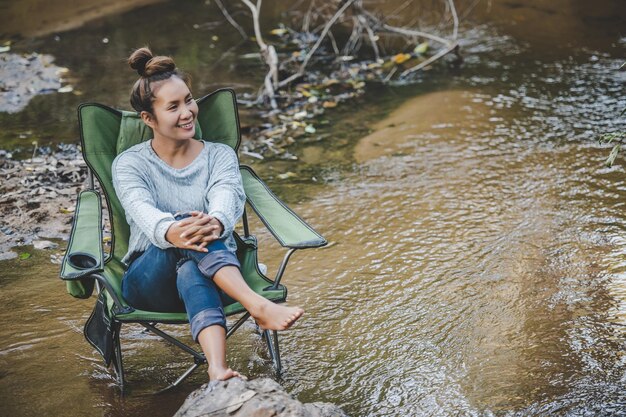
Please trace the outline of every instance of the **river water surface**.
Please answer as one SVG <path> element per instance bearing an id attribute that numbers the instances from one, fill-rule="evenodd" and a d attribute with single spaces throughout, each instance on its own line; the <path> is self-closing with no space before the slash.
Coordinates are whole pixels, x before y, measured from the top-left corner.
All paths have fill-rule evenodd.
<path id="1" fill-rule="evenodd" d="M 626 415 L 626 309 L 625 170 L 619 165 L 606 169 L 602 164 L 609 150 L 593 141 L 600 132 L 618 129 L 624 100 L 625 73 L 616 70 L 624 58 L 626 39 L 618 37 L 612 24 L 625 24 L 611 1 L 592 14 L 570 2 L 528 2 L 513 5 L 494 2 L 493 9 L 462 31 L 465 62 L 461 70 L 432 69 L 415 86 L 371 87 L 354 112 L 344 111 L 330 117 L 329 139 L 295 147 L 299 162 L 255 163 L 264 178 L 331 242 L 327 248 L 296 253 L 284 282 L 290 289 L 290 303 L 305 306 L 306 315 L 293 330 L 282 334 L 284 370 L 279 381 L 300 400 L 334 402 L 354 416 Z M 27 260 L 3 262 L 1 279 L 0 406 L 1 415 L 48 415 L 167 416 L 206 378 L 197 374 L 177 392 L 152 396 L 184 368 L 187 359 L 134 327 L 125 337 L 129 393 L 121 397 L 100 359 L 82 339 L 82 326 L 94 301 L 76 301 L 66 295 L 47 254 L 38 253 Z M 273 376 L 262 342 L 250 325 L 228 342 L 231 365 L 251 377 Z M 279 261 L 278 246 L 261 231 L 261 260 L 274 269 Z M 544 35 L 537 33 L 536 16 L 543 13 L 559 24 L 546 20 Z M 288 170 L 299 173 L 298 179 L 279 180 L 277 174 Z M 174 2 L 149 7 L 164 11 Z M 187 329 L 173 330 L 184 336 Z"/>

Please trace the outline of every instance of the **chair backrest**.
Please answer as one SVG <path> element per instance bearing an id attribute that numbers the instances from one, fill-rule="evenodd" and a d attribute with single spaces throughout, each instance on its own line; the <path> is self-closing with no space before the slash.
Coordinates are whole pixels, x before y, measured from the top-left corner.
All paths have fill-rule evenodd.
<path id="1" fill-rule="evenodd" d="M 108 207 L 112 236 L 112 257 L 120 261 L 127 252 L 130 233 L 129 226 L 126 221 L 124 210 L 113 188 L 111 168 L 113 161 L 117 155 L 132 146 L 153 137 L 151 129 L 145 125 L 136 112 L 120 111 L 97 103 L 86 103 L 79 106 L 78 111 L 79 126 L 83 157 L 102 187 Z M 240 142 L 240 129 L 235 92 L 231 89 L 220 89 L 198 100 L 199 111 L 197 122 L 196 137 L 209 141 L 227 144 L 237 152 Z"/>

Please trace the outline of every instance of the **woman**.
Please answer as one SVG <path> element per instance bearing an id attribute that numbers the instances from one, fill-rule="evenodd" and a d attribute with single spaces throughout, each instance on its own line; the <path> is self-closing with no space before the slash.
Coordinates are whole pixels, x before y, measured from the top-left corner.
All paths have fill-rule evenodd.
<path id="1" fill-rule="evenodd" d="M 245 200 L 236 154 L 226 145 L 194 140 L 198 107 L 190 92 L 188 77 L 177 69 L 172 58 L 153 55 L 149 48 L 140 48 L 130 56 L 128 62 L 140 75 L 131 92 L 131 104 L 154 133 L 153 139 L 134 146 L 119 155 L 113 163 L 113 181 L 116 192 L 124 208 L 131 232 L 128 252 L 124 260 L 129 265 L 122 282 L 123 296 L 133 307 L 152 311 L 175 312 L 184 307 L 188 314 L 193 338 L 200 344 L 208 362 L 210 380 L 224 380 L 241 375 L 226 364 L 226 324 L 219 289 L 241 303 L 263 329 L 282 330 L 290 327 L 303 313 L 302 308 L 281 306 L 267 300 L 251 290 L 241 276 L 239 263 L 235 255 L 236 246 L 232 234 L 234 226 L 242 214 Z"/>

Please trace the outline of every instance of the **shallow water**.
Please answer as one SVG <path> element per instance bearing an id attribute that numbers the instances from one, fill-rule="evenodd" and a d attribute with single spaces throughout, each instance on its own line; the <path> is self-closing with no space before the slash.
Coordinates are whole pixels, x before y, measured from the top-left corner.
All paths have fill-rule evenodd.
<path id="1" fill-rule="evenodd" d="M 305 306 L 306 316 L 280 339 L 285 370 L 279 381 L 302 401 L 336 402 L 352 416 L 620 415 L 626 413 L 626 275 L 624 227 L 625 168 L 603 168 L 608 149 L 593 141 L 600 132 L 619 128 L 626 74 L 615 71 L 623 59 L 626 40 L 614 36 L 612 27 L 567 46 L 567 28 L 585 34 L 598 30 L 597 20 L 581 19 L 564 2 L 553 10 L 562 21 L 560 34 L 547 30 L 544 38 L 530 27 L 523 37 L 518 16 L 534 16 L 540 1 L 509 9 L 515 25 L 508 36 L 505 9 L 494 16 L 493 23 L 464 31 L 465 64 L 460 71 L 437 69 L 425 74 L 417 86 L 375 87 L 356 106 L 358 113 L 330 116 L 332 139 L 298 146 L 300 161 L 256 165 L 275 190 L 329 239 L 329 248 L 296 253 L 284 281 L 290 291 L 290 303 Z M 112 380 L 80 333 L 93 301 L 77 301 L 67 296 L 46 254 L 40 253 L 26 260 L 2 263 L 0 302 L 5 306 L 0 333 L 0 415 L 170 415 L 204 378 L 200 372 L 175 393 L 151 396 L 184 369 L 187 361 L 170 348 L 134 328 L 125 336 L 125 354 L 130 390 L 125 397 L 118 396 Z M 229 342 L 231 365 L 252 377 L 273 376 L 264 347 L 251 325 Z M 274 269 L 279 261 L 278 246 L 261 232 L 261 260 Z M 299 180 L 280 181 L 276 175 L 287 170 L 299 173 Z M 545 40 L 559 44 L 558 52 L 545 46 Z M 604 9 L 612 19 L 615 10 L 605 4 Z"/>

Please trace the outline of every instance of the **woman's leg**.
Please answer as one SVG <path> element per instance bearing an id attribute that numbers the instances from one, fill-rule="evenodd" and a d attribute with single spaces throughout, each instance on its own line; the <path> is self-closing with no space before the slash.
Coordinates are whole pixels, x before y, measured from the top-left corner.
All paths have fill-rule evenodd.
<path id="1" fill-rule="evenodd" d="M 200 344 L 209 365 L 209 380 L 224 380 L 241 375 L 231 370 L 226 363 L 226 323 L 219 291 L 213 282 L 209 280 L 202 274 L 193 260 L 189 259 L 181 262 L 178 268 L 176 283 L 180 297 L 183 301 L 188 314 L 193 338 Z"/>
<path id="2" fill-rule="evenodd" d="M 179 312 L 184 311 L 184 306 L 177 294 L 176 281 L 176 267 L 180 256 L 175 248 L 164 250 L 151 245 L 148 249 L 131 263 L 122 280 L 122 293 L 125 300 L 132 306 L 139 309 L 160 312 Z"/>
<path id="3" fill-rule="evenodd" d="M 233 266 L 224 266 L 217 271 L 213 277 L 213 282 L 227 294 L 234 299 L 240 302 L 257 322 L 262 329 L 275 330 L 284 330 L 288 328 L 300 318 L 305 311 L 298 307 L 291 307 L 278 305 L 266 299 L 253 291 L 244 280 L 238 268 Z"/>
<path id="4" fill-rule="evenodd" d="M 261 328 L 271 330 L 284 330 L 290 327 L 305 311 L 298 307 L 289 307 L 276 304 L 264 298 L 253 291 L 244 280 L 239 269 L 240 265 L 234 253 L 227 250 L 223 241 L 219 240 L 210 244 L 207 248 L 209 252 L 205 253 L 189 250 L 183 251 L 197 263 L 198 268 L 203 275 L 211 280 L 229 296 L 242 304 L 257 322 Z"/>

